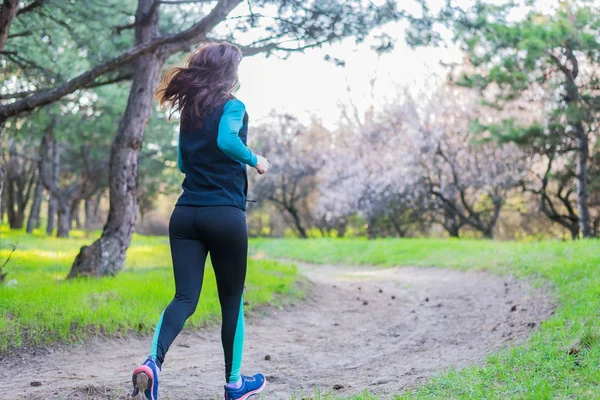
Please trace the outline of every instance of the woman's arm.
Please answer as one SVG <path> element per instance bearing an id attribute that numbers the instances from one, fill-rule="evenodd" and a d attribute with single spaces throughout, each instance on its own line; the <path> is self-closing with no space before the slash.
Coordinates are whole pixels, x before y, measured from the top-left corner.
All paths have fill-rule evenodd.
<path id="1" fill-rule="evenodd" d="M 182 159 L 181 148 L 181 132 L 179 136 L 178 151 L 178 157 L 177 161 L 178 167 L 181 172 L 181 173 L 185 174 L 185 172 Z"/>
<path id="2" fill-rule="evenodd" d="M 242 127 L 245 113 L 245 107 L 243 103 L 237 99 L 233 99 L 226 103 L 225 107 L 219 123 L 217 142 L 218 147 L 227 155 L 235 160 L 239 161 L 252 167 L 256 166 L 258 159 L 247 146 L 245 146 L 239 136 L 239 132 Z"/>

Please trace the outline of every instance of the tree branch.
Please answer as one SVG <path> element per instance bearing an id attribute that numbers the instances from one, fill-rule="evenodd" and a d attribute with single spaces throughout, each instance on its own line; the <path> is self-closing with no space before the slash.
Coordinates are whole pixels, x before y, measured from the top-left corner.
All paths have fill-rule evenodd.
<path id="1" fill-rule="evenodd" d="M 30 12 L 39 7 L 42 6 L 45 0 L 34 0 L 33 2 L 26 6 L 18 10 L 17 15 L 19 15 L 19 16 L 28 12 Z"/>
<path id="2" fill-rule="evenodd" d="M 130 80 L 133 74 L 133 71 L 127 71 L 113 78 L 103 81 L 96 81 L 81 88 L 82 89 L 90 89 L 94 88 L 122 82 Z M 30 91 L 25 91 L 0 95 L 0 100 L 22 98 L 39 92 L 39 90 L 32 90 Z"/>
<path id="3" fill-rule="evenodd" d="M 30 30 L 25 30 L 27 31 L 19 32 L 14 34 L 10 34 L 8 37 L 8 39 L 25 36 L 28 36 L 32 34 L 32 31 Z"/>
<path id="4" fill-rule="evenodd" d="M 117 26 L 113 27 L 113 28 L 117 35 L 119 35 L 125 30 L 134 29 L 135 27 L 135 22 L 133 22 L 131 23 Z"/>
<path id="5" fill-rule="evenodd" d="M 160 37 L 152 41 L 138 45 L 103 64 L 97 66 L 87 71 L 55 88 L 47 89 L 13 103 L 0 106 L 0 120 L 16 116 L 53 102 L 75 91 L 92 83 L 99 77 L 132 62 L 141 56 L 159 50 L 163 56 L 168 56 L 173 54 L 205 39 L 207 34 L 227 16 L 243 0 L 219 0 L 210 13 L 188 29 L 176 34 Z"/>
<path id="6" fill-rule="evenodd" d="M 189 4 L 210 3 L 216 1 L 214 0 L 164 0 L 160 1 L 161 4 L 170 5 Z"/>

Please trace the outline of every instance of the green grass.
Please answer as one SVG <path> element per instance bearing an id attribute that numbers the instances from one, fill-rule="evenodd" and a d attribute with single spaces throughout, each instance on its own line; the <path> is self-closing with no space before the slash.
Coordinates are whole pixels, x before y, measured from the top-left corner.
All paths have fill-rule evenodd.
<path id="1" fill-rule="evenodd" d="M 10 243 L 18 247 L 6 268 L 8 285 L 0 285 L 0 353 L 25 346 L 45 345 L 57 342 L 66 343 L 77 343 L 96 335 L 120 336 L 133 331 L 143 333 L 152 332 L 161 311 L 170 301 L 174 293 L 174 286 L 168 242 L 167 238 L 135 236 L 127 254 L 126 267 L 115 277 L 64 280 L 81 245 L 90 243 L 94 238 L 86 238 L 82 232 L 74 232 L 74 238 L 68 239 L 49 238 L 41 234 L 27 235 L 0 227 L 0 266 L 10 253 Z M 279 301 L 289 295 L 300 295 L 296 283 L 298 276 L 295 267 L 275 262 L 250 260 L 245 297 L 251 308 L 268 303 Z M 187 321 L 187 326 L 197 327 L 219 321 L 220 313 L 213 270 L 207 262 L 203 289 L 196 313 Z"/>
<path id="2" fill-rule="evenodd" d="M 370 241 L 357 239 L 275 240 L 252 240 L 251 246 L 252 252 L 264 252 L 267 256 L 321 263 L 433 266 L 483 270 L 530 279 L 537 284 L 545 283 L 560 305 L 555 314 L 541 325 L 526 344 L 501 351 L 488 357 L 484 364 L 459 371 L 448 371 L 434 378 L 414 391 L 397 394 L 397 399 L 600 399 L 600 241 L 556 242 L 498 242 L 469 240 L 389 239 Z M 572 345 L 578 348 L 577 354 L 567 354 Z M 355 400 L 367 400 L 373 397 L 358 395 Z"/>

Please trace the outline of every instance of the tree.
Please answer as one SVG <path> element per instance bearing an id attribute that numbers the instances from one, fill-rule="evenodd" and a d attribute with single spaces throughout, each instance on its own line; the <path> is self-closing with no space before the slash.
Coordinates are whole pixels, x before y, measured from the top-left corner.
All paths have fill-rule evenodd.
<path id="1" fill-rule="evenodd" d="M 473 122 L 484 115 L 492 119 L 495 112 L 478 104 L 478 96 L 473 91 L 443 85 L 436 90 L 428 90 L 417 95 L 406 92 L 386 113 L 387 126 L 396 126 L 403 134 L 397 148 L 401 151 L 405 171 L 399 185 L 409 186 L 414 204 L 408 208 L 420 206 L 430 210 L 433 221 L 439 223 L 452 237 L 458 237 L 461 228 L 467 226 L 482 233 L 484 237 L 491 238 L 502 208 L 511 192 L 521 184 L 526 171 L 524 154 L 513 144 L 500 144 L 490 141 L 474 141 L 470 127 Z"/>
<path id="2" fill-rule="evenodd" d="M 139 186 L 137 199 L 140 218 L 140 225 L 143 226 L 145 217 L 149 212 L 153 210 L 160 195 L 167 195 L 178 192 L 181 187 L 181 173 L 176 166 L 177 154 L 177 147 L 176 126 L 168 121 L 165 114 L 160 113 L 154 113 L 147 127 L 139 165 Z"/>
<path id="3" fill-rule="evenodd" d="M 326 161 L 325 166 L 319 170 L 318 200 L 314 212 L 320 225 L 344 228 L 350 219 L 359 215 L 366 222 L 365 226 L 369 239 L 381 236 L 407 236 L 424 229 L 427 224 L 426 218 L 427 192 L 419 174 L 415 173 L 418 167 L 417 160 L 412 152 L 410 133 L 407 130 L 405 109 L 399 104 L 377 111 L 372 104 L 362 116 L 355 104 L 351 103 L 348 107 L 343 107 L 342 111 L 343 117 L 338 128 L 331 133 L 331 139 L 323 143 Z"/>
<path id="4" fill-rule="evenodd" d="M 589 137 L 594 137 L 600 109 L 599 80 L 600 40 L 597 34 L 600 23 L 600 9 L 597 2 L 585 0 L 576 2 L 564 1 L 551 12 L 540 12 L 532 1 L 524 18 L 517 20 L 511 19 L 511 13 L 518 4 L 513 2 L 498 6 L 476 1 L 472 7 L 465 9 L 449 4 L 438 15 L 434 15 L 424 6 L 423 18 L 415 18 L 409 37 L 414 45 L 426 43 L 442 44 L 441 35 L 435 27 L 440 24 L 450 27 L 454 34 L 453 40 L 461 45 L 474 69 L 474 73 L 466 73 L 457 79 L 457 84 L 480 88 L 487 93 L 494 105 L 500 107 L 531 92 L 538 85 L 555 93 L 547 118 L 549 128 L 538 138 L 556 142 L 555 134 L 564 135 L 569 141 L 569 149 L 574 154 L 576 190 L 576 203 L 579 231 L 584 238 L 593 235 L 588 199 L 589 195 L 589 175 L 591 143 Z M 515 142 L 520 142 L 523 135 L 531 134 L 532 130 L 526 128 L 510 132 Z M 552 129 L 552 125 L 559 123 L 562 129 Z"/>
<path id="5" fill-rule="evenodd" d="M 10 145 L 9 157 L 6 166 L 7 198 L 6 204 L 9 222 L 11 229 L 22 229 L 24 224 L 27 207 L 31 199 L 32 188 L 37 179 L 37 163 L 30 153 L 22 142 L 12 139 Z"/>
<path id="6" fill-rule="evenodd" d="M 89 247 L 85 247 L 77 258 L 70 276 L 85 275 L 100 275 L 116 273 L 123 265 L 125 251 L 129 243 L 136 216 L 137 167 L 143 132 L 151 109 L 151 93 L 156 85 L 158 72 L 167 58 L 196 44 L 211 39 L 236 39 L 237 35 L 215 32 L 214 38 L 208 38 L 208 34 L 227 18 L 229 14 L 242 0 L 224 0 L 200 3 L 196 12 L 205 16 L 182 31 L 158 34 L 160 1 L 154 0 L 139 0 L 134 24 L 119 27 L 119 31 L 135 27 L 135 41 L 134 46 L 72 78 L 60 79 L 59 85 L 40 88 L 27 92 L 10 93 L 10 97 L 19 99 L 0 106 L 0 120 L 20 115 L 31 110 L 51 103 L 75 91 L 133 77 L 133 83 L 126 112 L 119 127 L 111 155 L 110 172 L 111 196 L 109 217 L 101 238 Z M 263 13 L 256 13 L 254 4 L 246 16 L 235 20 L 233 32 L 244 32 L 251 28 L 257 31 L 259 38 L 255 41 L 243 46 L 244 54 L 249 55 L 263 52 L 284 54 L 293 51 L 299 51 L 348 36 L 356 36 L 359 40 L 365 36 L 369 29 L 397 17 L 393 2 L 388 2 L 380 7 L 357 0 L 340 2 L 300 1 L 281 1 L 265 0 L 256 2 L 256 6 L 267 11 Z M 276 8 L 277 17 L 268 14 L 268 10 Z M 123 171 L 132 171 L 128 178 L 123 176 Z M 177 5 L 183 2 L 162 3 L 166 5 Z M 132 115 L 141 117 L 130 121 Z M 184 14 L 175 12 L 171 17 Z M 179 25 L 171 24 L 171 29 Z"/>
<path id="7" fill-rule="evenodd" d="M 139 3 L 136 15 L 136 47 L 142 47 L 146 44 L 158 43 L 149 54 L 137 59 L 129 101 L 112 149 L 109 179 L 110 189 L 110 207 L 108 219 L 101 238 L 90 246 L 85 246 L 75 260 L 69 276 L 115 274 L 122 268 L 137 216 L 138 159 L 144 131 L 152 108 L 152 94 L 156 86 L 159 71 L 167 57 L 206 39 L 209 32 L 225 19 L 241 0 L 220 0 L 205 17 L 195 24 L 187 31 L 165 38 L 157 37 L 157 29 L 159 21 L 159 0 Z M 244 47 L 245 52 L 251 54 L 264 51 L 292 51 L 315 46 L 331 40 L 360 32 L 358 25 L 364 26 L 366 20 L 341 19 L 339 24 L 331 26 L 323 25 L 323 18 L 328 21 L 337 16 L 341 17 L 350 9 L 335 2 L 328 8 L 319 9 L 319 2 L 314 4 L 321 13 L 317 15 L 312 11 L 306 11 L 304 5 L 299 13 L 286 2 L 279 9 L 280 14 L 293 16 L 297 14 L 302 16 L 300 21 L 305 23 L 306 29 L 299 32 L 296 27 L 292 32 L 286 29 L 290 24 L 282 17 L 283 26 L 276 26 L 279 33 L 274 36 L 270 35 L 260 41 L 260 47 L 255 43 L 248 47 Z M 295 49 L 287 49 L 280 46 L 281 41 L 303 41 L 304 45 Z M 377 8 L 367 7 L 367 14 L 376 13 L 369 25 L 379 23 L 386 19 L 379 15 Z M 241 26 L 256 26 L 254 21 Z M 350 8 L 359 6 L 359 2 L 353 2 Z M 336 14 L 324 14 L 329 10 Z M 273 2 L 266 0 L 265 6 Z M 296 7 L 302 3 L 296 2 Z"/>
<path id="8" fill-rule="evenodd" d="M 70 169 L 63 169 L 62 179 L 56 180 L 53 176 L 53 170 L 50 159 L 50 148 L 55 152 L 61 152 L 61 147 L 54 134 L 56 123 L 56 117 L 50 122 L 43 139 L 41 148 L 42 154 L 40 171 L 42 181 L 45 187 L 57 201 L 58 220 L 57 229 L 57 237 L 68 237 L 72 224 L 72 217 L 81 201 L 88 199 L 95 195 L 102 185 L 102 178 L 106 165 L 99 165 L 90 160 L 90 153 L 87 143 L 80 146 L 76 154 L 78 161 L 70 160 Z"/>
<path id="9" fill-rule="evenodd" d="M 308 128 L 301 125 L 292 117 L 288 115 L 282 115 L 273 123 L 266 123 L 254 129 L 254 133 L 252 137 L 253 147 L 261 154 L 266 154 L 273 161 L 268 173 L 263 177 L 252 182 L 251 195 L 256 201 L 265 200 L 272 202 L 283 214 L 291 219 L 290 225 L 300 238 L 308 238 L 307 224 L 309 211 L 309 199 L 317 185 L 317 174 L 325 163 L 324 154 L 322 146 L 324 142 L 323 137 L 329 133 L 316 124 Z"/>

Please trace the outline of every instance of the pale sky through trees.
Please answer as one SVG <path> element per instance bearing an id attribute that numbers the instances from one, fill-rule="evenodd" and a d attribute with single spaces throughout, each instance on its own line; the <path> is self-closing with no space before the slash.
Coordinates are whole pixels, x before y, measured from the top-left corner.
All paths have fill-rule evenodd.
<path id="1" fill-rule="evenodd" d="M 374 41 L 372 40 L 356 45 L 353 39 L 348 39 L 340 43 L 291 55 L 287 60 L 274 57 L 255 56 L 245 58 L 240 66 L 240 76 L 241 86 L 238 95 L 246 104 L 249 113 L 253 119 L 259 119 L 268 115 L 271 110 L 281 113 L 286 112 L 303 119 L 308 118 L 312 115 L 323 120 L 326 125 L 331 126 L 339 120 L 340 112 L 339 102 L 348 104 L 349 95 L 347 88 L 351 90 L 351 99 L 362 111 L 371 104 L 370 81 L 376 77 L 374 98 L 377 104 L 394 98 L 400 87 L 411 84 L 419 84 L 433 74 L 444 74 L 444 69 L 440 64 L 440 60 L 456 62 L 460 61 L 461 55 L 458 49 L 424 48 L 412 50 L 403 41 L 403 24 L 393 24 L 384 28 L 387 33 L 398 39 L 395 49 L 388 53 L 380 55 L 370 48 Z M 341 59 L 347 63 L 344 68 L 323 59 L 327 55 Z"/>
<path id="2" fill-rule="evenodd" d="M 404 29 L 407 23 L 391 23 L 373 33 L 368 41 L 357 45 L 353 39 L 349 38 L 340 43 L 289 55 L 287 59 L 259 55 L 245 58 L 240 66 L 241 87 L 237 95 L 245 102 L 249 114 L 254 121 L 264 118 L 273 110 L 279 113 L 289 113 L 306 121 L 312 116 L 321 119 L 326 126 L 333 127 L 340 119 L 340 103 L 348 104 L 349 96 L 347 88 L 351 88 L 351 99 L 361 112 L 371 105 L 370 80 L 376 78 L 374 97 L 376 106 L 395 99 L 398 92 L 407 86 L 422 88 L 424 81 L 434 75 L 443 78 L 447 70 L 439 62 L 461 62 L 462 56 L 458 47 L 444 48 L 426 48 L 410 49 L 404 42 Z M 396 40 L 395 47 L 390 53 L 379 55 L 370 47 L 375 43 L 374 36 L 384 31 Z M 340 67 L 323 59 L 327 55 L 341 59 L 346 62 L 346 67 Z M 417 14 L 419 9 L 415 2 L 402 2 L 404 9 Z M 428 5 L 435 13 L 443 4 L 444 0 L 429 0 Z M 540 0 L 536 5 L 548 8 L 555 4 L 555 0 Z M 518 19 L 526 13 L 524 7 L 514 11 L 513 18 Z M 459 4 L 466 6 L 472 4 L 472 0 L 459 0 Z M 507 0 L 495 0 L 490 3 L 503 4 Z"/>

